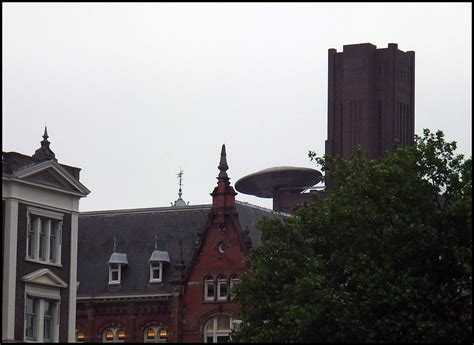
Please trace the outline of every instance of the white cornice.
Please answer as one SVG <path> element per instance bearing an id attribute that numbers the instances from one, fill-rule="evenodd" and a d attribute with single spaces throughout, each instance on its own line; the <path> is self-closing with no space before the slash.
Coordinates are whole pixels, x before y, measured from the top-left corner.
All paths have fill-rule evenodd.
<path id="1" fill-rule="evenodd" d="M 55 287 L 64 288 L 68 286 L 66 282 L 64 282 L 61 278 L 51 271 L 49 269 L 43 268 L 28 274 L 22 277 L 22 280 L 26 283 L 33 283 L 43 285 L 47 285 Z"/>
<path id="2" fill-rule="evenodd" d="M 13 177 L 23 179 L 27 177 L 49 169 L 53 169 L 54 170 L 69 183 L 77 189 L 79 193 L 85 196 L 91 192 L 81 183 L 58 163 L 53 160 L 49 160 L 22 168 L 13 172 Z"/>
<path id="3" fill-rule="evenodd" d="M 60 188 L 49 185 L 39 183 L 25 180 L 19 178 L 2 176 L 2 180 L 10 182 L 15 182 L 33 186 L 42 188 L 62 193 L 81 197 L 84 197 L 89 193 L 85 194 L 81 192 L 77 192 L 70 190 Z"/>

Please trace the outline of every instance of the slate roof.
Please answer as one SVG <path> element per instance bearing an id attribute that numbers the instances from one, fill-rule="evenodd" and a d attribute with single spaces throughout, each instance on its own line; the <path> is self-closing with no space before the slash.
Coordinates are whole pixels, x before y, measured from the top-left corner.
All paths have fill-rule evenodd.
<path id="1" fill-rule="evenodd" d="M 176 263 L 178 250 L 177 245 L 179 240 L 183 240 L 183 253 L 186 269 L 189 269 L 198 232 L 202 232 L 207 224 L 211 205 L 197 205 L 184 207 L 169 207 L 127 210 L 118 210 L 85 212 L 80 214 L 79 219 L 78 250 L 78 275 L 77 279 L 80 283 L 78 290 L 78 297 L 121 295 L 154 294 L 164 294 L 171 293 L 172 289 L 170 283 L 174 270 L 172 265 Z M 250 237 L 254 246 L 260 244 L 260 235 L 254 224 L 263 216 L 272 217 L 274 211 L 245 203 L 237 202 L 236 206 L 242 230 L 248 227 Z M 107 263 L 113 251 L 113 239 L 116 235 L 116 252 L 128 254 L 128 266 L 122 270 L 122 281 L 120 286 L 108 286 L 108 267 Z M 157 236 L 157 250 L 169 252 L 170 264 L 163 262 L 163 283 L 149 283 L 149 259 L 155 249 L 154 242 L 154 236 Z"/>

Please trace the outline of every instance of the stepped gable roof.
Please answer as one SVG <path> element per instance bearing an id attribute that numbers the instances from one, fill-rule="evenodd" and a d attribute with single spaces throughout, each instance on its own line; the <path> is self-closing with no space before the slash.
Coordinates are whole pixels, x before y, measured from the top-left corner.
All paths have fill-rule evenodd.
<path id="1" fill-rule="evenodd" d="M 79 215 L 78 248 L 78 275 L 77 279 L 80 283 L 78 291 L 78 297 L 122 295 L 157 294 L 168 294 L 172 292 L 171 282 L 174 271 L 172 267 L 177 261 L 178 257 L 177 248 L 178 241 L 182 240 L 184 262 L 186 272 L 190 267 L 190 263 L 199 233 L 204 231 L 208 223 L 211 204 L 190 206 L 183 208 L 170 207 L 139 209 L 84 212 Z M 276 214 L 271 210 L 245 203 L 237 202 L 236 207 L 239 214 L 239 221 L 243 230 L 248 229 L 253 245 L 258 245 L 260 241 L 260 236 L 254 224 L 263 216 L 271 217 Z M 121 253 L 127 254 L 128 264 L 122 271 L 120 286 L 108 286 L 108 261 L 113 251 L 111 245 L 114 236 L 117 236 L 117 245 Z M 150 257 L 155 250 L 169 253 L 170 265 L 164 265 L 163 283 L 149 284 L 149 263 Z M 157 249 L 155 249 L 155 236 L 157 236 Z"/>

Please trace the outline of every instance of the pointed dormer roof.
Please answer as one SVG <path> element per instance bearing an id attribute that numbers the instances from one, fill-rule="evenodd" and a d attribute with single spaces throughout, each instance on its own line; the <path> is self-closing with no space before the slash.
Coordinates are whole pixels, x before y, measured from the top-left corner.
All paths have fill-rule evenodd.
<path id="1" fill-rule="evenodd" d="M 45 126 L 44 134 L 43 135 L 43 139 L 41 142 L 41 147 L 35 151 L 34 155 L 32 157 L 37 159 L 39 161 L 53 160 L 57 161 L 57 160 L 54 153 L 50 148 L 50 143 L 48 140 L 49 137 L 47 133 L 47 127 Z"/>
<path id="2" fill-rule="evenodd" d="M 116 236 L 114 236 L 113 241 L 113 252 L 108 262 L 109 265 L 112 264 L 128 265 L 128 261 L 127 254 L 121 253 L 117 253 L 116 248 L 116 240 L 117 242 Z"/>

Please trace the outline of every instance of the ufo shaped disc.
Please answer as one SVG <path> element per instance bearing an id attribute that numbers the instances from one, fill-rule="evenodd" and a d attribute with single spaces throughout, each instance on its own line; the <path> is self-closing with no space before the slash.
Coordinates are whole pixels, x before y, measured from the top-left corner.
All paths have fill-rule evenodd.
<path id="1" fill-rule="evenodd" d="M 300 167 L 281 166 L 269 168 L 247 175 L 236 181 L 235 186 L 236 190 L 244 194 L 248 194 L 266 198 L 273 198 L 275 190 L 276 191 L 285 189 L 297 193 L 301 192 L 309 187 L 311 187 L 321 181 L 322 174 L 318 171 L 310 168 Z"/>

